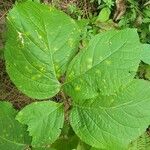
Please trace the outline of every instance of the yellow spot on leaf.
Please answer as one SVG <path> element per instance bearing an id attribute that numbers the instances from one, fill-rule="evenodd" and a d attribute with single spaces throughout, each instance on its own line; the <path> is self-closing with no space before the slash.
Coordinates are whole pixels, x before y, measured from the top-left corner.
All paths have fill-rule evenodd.
<path id="1" fill-rule="evenodd" d="M 69 74 L 69 78 L 75 77 L 74 76 L 74 72 L 72 72 Z"/>
<path id="2" fill-rule="evenodd" d="M 75 91 L 81 91 L 81 87 L 80 86 L 76 86 L 75 89 Z"/>
<path id="3" fill-rule="evenodd" d="M 18 32 L 18 37 L 21 42 L 22 45 L 24 45 L 24 39 L 21 32 Z"/>
<path id="4" fill-rule="evenodd" d="M 37 80 L 43 76 L 40 74 L 38 74 L 34 76 L 33 75 L 31 79 L 33 80 Z"/>
<path id="5" fill-rule="evenodd" d="M 43 76 L 40 74 L 38 74 L 37 77 L 40 78 Z"/>
<path id="6" fill-rule="evenodd" d="M 53 9 L 52 7 L 49 7 L 49 10 L 50 12 L 54 10 Z"/>
<path id="7" fill-rule="evenodd" d="M 36 105 L 39 103 L 37 102 L 33 103 Z"/>
<path id="8" fill-rule="evenodd" d="M 55 65 L 55 68 L 58 69 L 60 67 L 57 65 Z"/>
<path id="9" fill-rule="evenodd" d="M 87 66 L 88 69 L 92 68 L 92 66 L 93 65 L 89 64 Z"/>
<path id="10" fill-rule="evenodd" d="M 41 72 L 45 72 L 46 71 L 44 67 L 41 67 L 40 70 Z"/>
<path id="11" fill-rule="evenodd" d="M 96 70 L 96 74 L 100 74 L 100 70 Z"/>
<path id="12" fill-rule="evenodd" d="M 90 64 L 92 62 L 92 58 L 88 58 L 87 60 Z"/>
<path id="13" fill-rule="evenodd" d="M 34 76 L 30 78 L 33 80 L 36 80 L 36 77 Z"/>
<path id="14" fill-rule="evenodd" d="M 81 32 L 81 29 L 78 29 L 78 32 Z"/>
<path id="15" fill-rule="evenodd" d="M 104 78 L 103 80 L 104 84 L 106 81 Z"/>
<path id="16" fill-rule="evenodd" d="M 72 48 L 74 44 L 73 39 L 71 37 L 68 41 L 69 46 Z"/>
<path id="17" fill-rule="evenodd" d="M 113 63 L 109 60 L 107 60 L 104 62 L 108 65 L 111 65 Z"/>
<path id="18" fill-rule="evenodd" d="M 55 51 L 57 51 L 59 49 L 55 47 L 54 50 Z"/>
<path id="19" fill-rule="evenodd" d="M 40 38 L 38 39 L 42 39 L 42 36 L 41 35 L 37 36 Z"/>
<path id="20" fill-rule="evenodd" d="M 109 44 L 111 45 L 112 43 L 110 40 Z"/>

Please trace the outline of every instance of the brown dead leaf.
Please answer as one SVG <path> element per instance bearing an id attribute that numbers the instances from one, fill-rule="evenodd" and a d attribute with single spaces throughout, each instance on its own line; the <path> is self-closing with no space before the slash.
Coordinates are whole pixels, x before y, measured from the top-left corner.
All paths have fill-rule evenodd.
<path id="1" fill-rule="evenodd" d="M 116 9 L 113 19 L 115 21 L 117 21 L 125 14 L 126 10 L 126 0 L 116 0 L 115 4 L 116 2 Z"/>

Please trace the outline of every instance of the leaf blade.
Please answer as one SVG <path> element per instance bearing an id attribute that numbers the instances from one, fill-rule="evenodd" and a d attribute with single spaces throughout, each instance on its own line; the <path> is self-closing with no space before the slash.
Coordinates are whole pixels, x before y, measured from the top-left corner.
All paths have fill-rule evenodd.
<path id="1" fill-rule="evenodd" d="M 139 42 L 139 38 L 137 33 L 135 29 L 127 29 L 119 31 L 112 30 L 98 35 L 93 38 L 90 43 L 88 48 L 80 52 L 73 60 L 70 65 L 68 69 L 66 82 L 64 85 L 64 89 L 66 93 L 74 99 L 78 99 L 83 98 L 88 99 L 97 96 L 100 92 L 106 95 L 115 95 L 115 94 L 123 84 L 126 84 L 132 80 L 135 75 L 138 68 L 140 62 L 141 52 L 141 43 Z M 134 43 L 133 41 L 134 38 Z"/>
<path id="2" fill-rule="evenodd" d="M 150 57 L 149 59 L 150 53 L 150 45 L 148 44 L 143 44 L 143 50 L 142 61 L 150 65 Z"/>
<path id="3" fill-rule="evenodd" d="M 25 2 L 17 5 L 12 9 L 8 15 L 8 20 L 7 27 L 8 25 L 8 30 L 7 34 L 9 34 L 8 39 L 6 44 L 5 57 L 6 61 L 7 71 L 11 79 L 15 84 L 17 88 L 30 97 L 38 99 L 42 99 L 49 98 L 53 96 L 59 92 L 60 88 L 60 84 L 58 80 L 65 72 L 68 64 L 76 52 L 76 46 L 78 42 L 79 34 L 78 27 L 75 22 L 64 13 L 59 11 L 52 7 L 32 2 Z M 57 20 L 58 15 L 60 19 Z"/>
<path id="4" fill-rule="evenodd" d="M 44 101 L 46 102 L 36 102 L 29 105 L 19 112 L 16 118 L 20 123 L 28 125 L 28 130 L 30 134 L 32 137 L 32 146 L 35 147 L 45 147 L 51 144 L 57 139 L 61 132 L 61 128 L 63 127 L 64 119 L 64 115 L 63 108 L 62 104 L 58 104 L 54 102 L 50 101 L 52 102 Z"/>
<path id="5" fill-rule="evenodd" d="M 28 147 L 29 147 L 30 141 L 30 136 L 29 138 L 26 131 L 26 127 L 22 125 L 17 121 L 16 122 L 15 117 L 17 113 L 17 111 L 13 109 L 11 104 L 7 102 L 0 102 L 0 131 L 1 129 L 0 136 L 0 148 L 3 149 L 21 150 L 23 150 Z"/>
<path id="6" fill-rule="evenodd" d="M 132 82 L 116 96 L 112 97 L 101 96 L 91 99 L 84 100 L 80 100 L 76 101 L 70 117 L 71 119 L 71 124 L 74 130 L 79 137 L 85 142 L 89 144 L 94 147 L 106 149 L 115 150 L 116 148 L 121 149 L 126 149 L 131 141 L 135 139 L 143 133 L 147 127 L 149 123 L 149 109 L 150 105 L 149 101 L 150 91 L 150 87 L 149 82 L 142 80 L 135 80 Z M 105 102 L 106 99 L 110 103 Z"/>

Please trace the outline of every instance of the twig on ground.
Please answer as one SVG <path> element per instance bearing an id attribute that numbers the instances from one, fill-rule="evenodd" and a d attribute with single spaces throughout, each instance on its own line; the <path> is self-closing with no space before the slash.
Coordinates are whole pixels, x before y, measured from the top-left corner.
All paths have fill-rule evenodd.
<path id="1" fill-rule="evenodd" d="M 8 11 L 4 12 L 0 18 L 0 20 L 4 18 Z"/>

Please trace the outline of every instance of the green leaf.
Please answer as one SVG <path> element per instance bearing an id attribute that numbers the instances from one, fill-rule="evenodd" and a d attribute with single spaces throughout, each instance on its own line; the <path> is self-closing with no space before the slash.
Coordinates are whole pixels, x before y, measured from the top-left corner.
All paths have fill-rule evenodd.
<path id="1" fill-rule="evenodd" d="M 69 62 L 77 51 L 76 47 L 78 43 L 79 35 L 79 30 L 77 24 L 68 16 L 62 12 L 51 7 L 45 5 L 32 2 L 27 2 L 16 5 L 9 13 L 7 19 L 7 27 L 8 27 L 6 48 L 5 53 L 5 57 L 6 61 L 7 71 L 11 79 L 15 84 L 17 88 L 30 97 L 38 99 L 43 99 L 51 97 L 58 93 L 60 89 L 60 84 L 58 80 L 65 72 Z"/>
<path id="2" fill-rule="evenodd" d="M 51 101 L 44 101 L 42 102 L 35 102 L 27 106 L 20 111 L 17 116 L 16 119 L 21 123 L 28 125 L 28 130 L 31 137 L 32 135 L 32 146 L 35 147 L 49 147 L 49 145 L 53 143 L 59 136 L 61 132 L 61 128 L 63 127 L 64 119 L 64 113 L 62 104 L 53 102 Z"/>
<path id="3" fill-rule="evenodd" d="M 103 8 L 100 12 L 96 21 L 105 22 L 109 20 L 109 17 L 111 13 L 110 9 L 108 7 L 104 7 L 106 8 Z"/>
<path id="4" fill-rule="evenodd" d="M 45 148 L 42 147 L 38 148 L 32 148 L 32 150 L 58 150 L 50 147 L 46 148 Z"/>
<path id="5" fill-rule="evenodd" d="M 106 150 L 104 149 L 98 149 L 93 147 L 89 150 Z"/>
<path id="6" fill-rule="evenodd" d="M 65 121 L 64 126 L 62 130 L 62 132 L 59 139 L 51 145 L 51 147 L 56 149 L 57 150 L 62 150 L 62 146 L 64 150 L 75 150 L 77 147 L 79 140 L 79 139 L 76 135 L 68 122 L 66 122 Z"/>
<path id="7" fill-rule="evenodd" d="M 24 150 L 29 147 L 30 141 L 30 137 L 28 137 L 28 135 L 26 131 L 26 127 L 22 125 L 17 121 L 16 122 L 15 117 L 17 113 L 15 109 L 13 109 L 12 105 L 10 103 L 6 102 L 0 102 L 0 149 L 3 150 Z"/>
<path id="8" fill-rule="evenodd" d="M 150 45 L 148 44 L 143 44 L 143 50 L 142 61 L 150 65 Z"/>
<path id="9" fill-rule="evenodd" d="M 144 75 L 145 79 L 146 79 L 150 81 L 150 65 L 144 65 L 144 71 L 145 77 Z"/>
<path id="10" fill-rule="evenodd" d="M 92 148 L 90 146 L 85 143 L 81 141 L 80 140 L 76 149 L 77 150 L 90 150 Z"/>
<path id="11" fill-rule="evenodd" d="M 114 1 L 112 0 L 103 0 L 108 7 L 110 8 L 112 8 L 110 7 L 114 5 Z"/>
<path id="12" fill-rule="evenodd" d="M 40 3 L 40 0 L 32 0 L 35 2 Z"/>
<path id="13" fill-rule="evenodd" d="M 150 121 L 150 83 L 146 81 L 133 79 L 133 80 L 117 92 L 116 95 L 110 96 L 102 95 L 100 92 L 97 97 L 88 99 L 82 99 L 74 101 L 74 106 L 71 112 L 71 116 L 70 117 L 72 126 L 76 134 L 84 141 L 92 146 L 97 148 L 101 148 L 109 150 L 123 150 L 127 149 L 128 145 L 131 141 L 135 139 L 143 133 L 147 127 Z"/>
<path id="14" fill-rule="evenodd" d="M 88 48 L 83 50 L 74 58 L 69 67 L 66 78 L 66 82 L 63 87 L 64 87 L 65 92 L 75 100 L 82 99 L 87 99 L 92 98 L 99 95 L 99 93 L 110 96 L 111 95 L 115 95 L 122 85 L 127 85 L 135 76 L 140 62 L 142 49 L 141 46 L 142 45 L 139 41 L 138 35 L 135 29 L 127 29 L 119 31 L 113 30 L 109 31 L 99 34 L 92 39 L 89 44 Z"/>
<path id="15" fill-rule="evenodd" d="M 62 148 L 65 150 L 71 150 L 76 148 L 77 146 L 78 140 L 80 140 L 76 137 L 78 136 L 73 136 L 68 138 L 64 137 L 63 139 L 63 137 L 57 140 L 51 147 L 56 149 L 57 150 L 62 150 Z"/>

